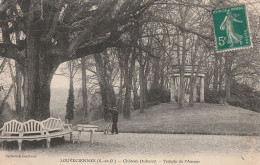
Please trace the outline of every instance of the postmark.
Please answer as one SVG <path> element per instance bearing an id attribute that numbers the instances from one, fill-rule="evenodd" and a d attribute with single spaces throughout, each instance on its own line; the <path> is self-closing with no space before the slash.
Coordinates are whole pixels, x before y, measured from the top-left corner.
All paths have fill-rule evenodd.
<path id="1" fill-rule="evenodd" d="M 246 10 L 246 6 L 244 5 L 239 5 L 241 6 L 237 6 L 225 8 L 221 8 L 213 10 L 212 13 L 214 27 L 216 46 L 217 52 L 222 52 L 240 49 L 249 48 L 253 46 L 252 42 L 251 41 L 249 25 Z"/>

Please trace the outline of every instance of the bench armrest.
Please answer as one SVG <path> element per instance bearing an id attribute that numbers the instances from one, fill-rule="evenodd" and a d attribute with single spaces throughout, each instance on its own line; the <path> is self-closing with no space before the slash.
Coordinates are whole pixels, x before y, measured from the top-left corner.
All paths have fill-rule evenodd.
<path id="1" fill-rule="evenodd" d="M 43 127 L 43 135 L 47 135 L 46 134 L 48 135 L 50 131 L 50 129 L 45 127 Z"/>
<path id="2" fill-rule="evenodd" d="M 50 129 L 45 127 L 41 129 L 43 129 L 43 131 L 49 131 Z"/>
<path id="3" fill-rule="evenodd" d="M 71 129 L 72 125 L 73 124 L 63 124 L 63 126 L 69 128 L 67 129 Z"/>

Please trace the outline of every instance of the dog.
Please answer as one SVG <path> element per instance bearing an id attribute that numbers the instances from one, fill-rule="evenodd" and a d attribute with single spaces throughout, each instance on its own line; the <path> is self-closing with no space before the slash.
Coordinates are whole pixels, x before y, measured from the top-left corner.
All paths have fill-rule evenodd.
<path id="1" fill-rule="evenodd" d="M 110 123 L 108 124 L 107 125 L 104 131 L 104 134 L 108 134 L 109 133 Z"/>

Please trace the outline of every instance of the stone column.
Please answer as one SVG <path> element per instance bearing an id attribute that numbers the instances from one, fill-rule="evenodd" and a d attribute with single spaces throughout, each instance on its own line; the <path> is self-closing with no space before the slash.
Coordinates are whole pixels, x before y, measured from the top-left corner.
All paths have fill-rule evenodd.
<path id="1" fill-rule="evenodd" d="M 200 102 L 203 103 L 204 103 L 204 77 L 201 77 L 200 80 Z"/>
<path id="2" fill-rule="evenodd" d="M 197 90 L 196 79 L 195 81 L 195 85 L 193 89 L 193 102 L 196 102 L 197 100 Z"/>
<path id="3" fill-rule="evenodd" d="M 176 94 L 175 87 L 175 80 L 174 76 L 171 76 L 171 102 L 176 102 L 175 99 L 175 92 Z"/>
<path id="4" fill-rule="evenodd" d="M 180 99 L 180 77 L 178 77 L 180 76 L 176 77 L 176 84 L 178 84 L 177 90 L 178 94 L 178 103 Z"/>

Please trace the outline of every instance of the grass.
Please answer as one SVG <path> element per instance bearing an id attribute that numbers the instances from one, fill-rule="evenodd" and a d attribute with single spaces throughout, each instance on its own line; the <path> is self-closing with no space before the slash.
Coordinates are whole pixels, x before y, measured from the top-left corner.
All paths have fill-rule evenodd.
<path id="1" fill-rule="evenodd" d="M 260 133 L 260 113 L 254 112 L 244 109 L 227 105 L 223 106 L 215 104 L 196 104 L 195 107 L 187 107 L 181 110 L 177 109 L 177 104 L 172 104 L 162 104 L 146 109 L 145 113 L 140 113 L 140 111 L 133 111 L 131 114 L 131 119 L 127 120 L 120 116 L 118 124 L 119 132 L 132 133 L 145 133 L 186 134 L 196 134 L 219 135 L 257 135 L 257 137 Z M 99 126 L 98 131 L 103 131 L 108 123 L 103 120 L 91 122 L 91 123 Z"/>
<path id="2" fill-rule="evenodd" d="M 260 135 L 260 113 L 255 112 L 240 108 L 228 105 L 227 106 L 223 106 L 216 104 L 195 104 L 195 107 L 186 107 L 181 110 L 178 109 L 176 103 L 165 103 L 146 109 L 144 114 L 137 110 L 131 112 L 131 119 L 127 120 L 120 116 L 118 124 L 119 132 L 130 133 L 151 133 L 174 134 L 195 134 L 218 135 L 243 135 L 256 136 Z M 0 118 L 0 125 L 2 126 L 4 122 L 17 118 L 17 115 L 12 111 L 4 111 Z M 108 123 L 103 120 L 99 120 L 89 123 L 99 126 L 98 131 L 104 131 L 104 130 Z M 76 131 L 76 123 L 74 127 Z"/>

